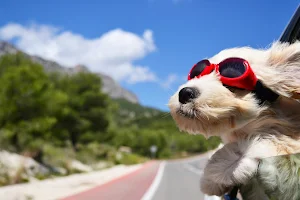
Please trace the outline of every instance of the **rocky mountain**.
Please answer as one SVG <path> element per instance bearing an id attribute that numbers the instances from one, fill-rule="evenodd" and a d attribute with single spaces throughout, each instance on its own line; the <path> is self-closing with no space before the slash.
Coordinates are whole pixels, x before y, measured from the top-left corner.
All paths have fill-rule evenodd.
<path id="1" fill-rule="evenodd" d="M 72 67 L 74 68 L 69 68 L 61 65 L 58 63 L 53 61 L 47 60 L 38 56 L 30 55 L 18 49 L 14 46 L 9 43 L 2 41 L 0 41 L 0 56 L 7 54 L 14 54 L 18 52 L 22 52 L 25 56 L 27 56 L 33 61 L 38 63 L 42 65 L 46 71 L 50 72 L 52 71 L 56 71 L 61 73 L 65 73 L 72 74 L 84 71 L 84 72 L 88 72 L 89 71 L 87 67 L 83 65 L 79 65 Z M 120 86 L 115 80 L 108 76 L 100 73 L 96 74 L 102 79 L 103 85 L 103 92 L 107 93 L 111 98 L 116 99 L 124 99 L 132 103 L 137 103 L 139 102 L 137 97 L 135 94 Z"/>

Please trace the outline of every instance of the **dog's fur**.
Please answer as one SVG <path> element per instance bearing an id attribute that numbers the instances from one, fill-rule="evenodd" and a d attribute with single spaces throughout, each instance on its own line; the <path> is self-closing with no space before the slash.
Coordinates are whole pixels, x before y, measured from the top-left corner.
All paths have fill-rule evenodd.
<path id="1" fill-rule="evenodd" d="M 254 95 L 249 91 L 224 87 L 214 71 L 211 74 L 191 80 L 179 87 L 178 91 L 170 98 L 169 105 L 172 116 L 180 130 L 193 134 L 202 134 L 206 137 L 215 136 L 221 137 L 225 145 L 213 155 L 207 164 L 201 179 L 201 190 L 208 195 L 216 195 L 220 196 L 229 191 L 236 185 L 240 186 L 240 190 L 244 199 L 266 199 L 274 194 L 279 199 L 300 199 L 300 168 L 300 163 L 293 154 L 300 153 L 300 114 L 289 115 L 277 107 L 267 103 L 260 105 Z M 282 96 L 291 97 L 300 93 L 300 41 L 293 44 L 274 42 L 269 49 L 255 49 L 247 47 L 227 49 L 208 59 L 212 63 L 217 63 L 229 57 L 239 57 L 247 60 L 257 77 L 268 87 Z M 178 94 L 183 87 L 196 87 L 201 94 L 195 99 L 187 104 L 180 104 Z"/>

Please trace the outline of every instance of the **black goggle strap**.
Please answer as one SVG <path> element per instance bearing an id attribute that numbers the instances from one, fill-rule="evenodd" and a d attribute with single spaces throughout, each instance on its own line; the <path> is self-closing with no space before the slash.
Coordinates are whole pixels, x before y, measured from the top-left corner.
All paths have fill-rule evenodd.
<path id="1" fill-rule="evenodd" d="M 255 88 L 254 93 L 256 97 L 260 100 L 260 105 L 267 101 L 271 103 L 272 103 L 277 100 L 277 98 L 280 96 L 269 88 L 264 85 L 260 80 L 258 80 L 255 86 Z"/>

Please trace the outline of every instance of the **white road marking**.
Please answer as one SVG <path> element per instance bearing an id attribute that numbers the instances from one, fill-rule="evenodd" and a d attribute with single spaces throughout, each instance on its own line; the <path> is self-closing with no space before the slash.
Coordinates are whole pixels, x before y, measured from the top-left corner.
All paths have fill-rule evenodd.
<path id="1" fill-rule="evenodd" d="M 141 199 L 142 200 L 151 200 L 159 186 L 162 179 L 166 163 L 166 161 L 162 161 L 164 162 L 160 163 L 159 169 L 154 180 L 151 185 Z M 184 164 L 183 167 L 192 172 L 196 174 L 201 176 L 203 173 L 203 171 L 197 168 L 190 164 Z M 209 196 L 205 195 L 205 200 L 219 200 L 219 197 L 215 196 Z M 189 161 L 199 160 L 199 157 L 195 157 L 197 158 L 186 159 L 185 162 L 188 160 Z M 215 151 L 213 151 L 208 155 L 209 159 L 211 156 Z M 205 157 L 201 158 L 200 159 L 200 160 L 205 159 Z M 222 146 L 220 145 L 219 145 L 218 149 Z"/>
<path id="2" fill-rule="evenodd" d="M 201 172 L 203 171 L 199 169 L 190 164 L 184 164 L 183 167 L 191 172 L 195 173 L 196 174 L 201 176 L 203 172 Z"/>
<path id="3" fill-rule="evenodd" d="M 159 169 L 156 175 L 154 180 L 151 185 L 148 189 L 146 193 L 143 196 L 141 200 L 151 200 L 153 197 L 160 183 L 163 176 L 164 169 L 166 164 L 166 161 L 164 161 L 160 163 Z"/>

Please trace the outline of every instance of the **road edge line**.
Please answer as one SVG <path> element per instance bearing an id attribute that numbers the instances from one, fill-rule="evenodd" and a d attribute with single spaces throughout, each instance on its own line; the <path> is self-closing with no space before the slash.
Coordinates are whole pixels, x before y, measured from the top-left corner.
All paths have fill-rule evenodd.
<path id="1" fill-rule="evenodd" d="M 153 197 L 161 181 L 163 176 L 164 170 L 166 163 L 166 161 L 162 161 L 164 162 L 161 162 L 157 173 L 154 179 L 154 180 L 146 192 L 141 199 L 142 200 L 151 200 Z"/>
<path id="2" fill-rule="evenodd" d="M 75 198 L 77 196 L 83 195 L 87 193 L 93 192 L 97 190 L 102 187 L 106 187 L 116 182 L 126 178 L 140 172 L 141 171 L 145 168 L 155 163 L 155 161 L 149 161 L 142 164 L 142 165 L 132 171 L 128 172 L 126 172 L 123 174 L 113 178 L 103 183 L 99 184 L 96 185 L 90 188 L 86 189 L 85 190 L 73 193 L 66 196 L 65 194 L 64 196 L 57 198 L 60 200 L 67 200 Z"/>

